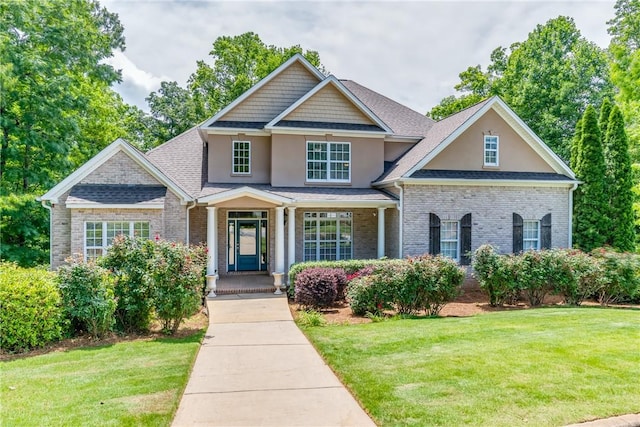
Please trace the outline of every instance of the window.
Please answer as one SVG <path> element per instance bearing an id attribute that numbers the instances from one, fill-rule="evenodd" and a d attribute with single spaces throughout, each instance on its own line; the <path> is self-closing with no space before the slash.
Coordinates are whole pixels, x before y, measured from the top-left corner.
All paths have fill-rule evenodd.
<path id="1" fill-rule="evenodd" d="M 499 158 L 498 156 L 499 136 L 485 135 L 484 138 L 484 166 L 498 166 L 498 162 Z"/>
<path id="2" fill-rule="evenodd" d="M 530 249 L 537 250 L 541 247 L 539 246 L 540 238 L 540 222 L 536 220 L 523 220 L 523 250 L 525 251 Z"/>
<path id="3" fill-rule="evenodd" d="M 323 142 L 311 142 L 307 141 L 307 181 L 350 182 L 350 143 Z"/>
<path id="4" fill-rule="evenodd" d="M 118 222 L 85 222 L 85 261 L 94 260 L 103 255 L 106 249 L 112 244 L 113 238 L 119 235 L 142 237 L 148 239 L 150 236 L 150 231 L 149 222 L 137 222 L 122 221 Z"/>
<path id="5" fill-rule="evenodd" d="M 329 260 L 352 259 L 352 212 L 306 212 L 304 215 L 304 261 L 321 260 Z"/>
<path id="6" fill-rule="evenodd" d="M 459 221 L 449 221 L 443 220 L 440 224 L 440 253 L 444 256 L 457 260 L 458 259 L 459 227 Z"/>
<path id="7" fill-rule="evenodd" d="M 233 141 L 233 153 L 232 168 L 233 174 L 251 174 L 250 162 L 251 164 L 250 141 Z"/>

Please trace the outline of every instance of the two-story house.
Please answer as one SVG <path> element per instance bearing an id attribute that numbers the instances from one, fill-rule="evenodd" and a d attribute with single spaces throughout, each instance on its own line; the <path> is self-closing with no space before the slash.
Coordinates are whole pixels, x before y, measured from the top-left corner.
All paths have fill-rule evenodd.
<path id="1" fill-rule="evenodd" d="M 285 272 L 292 263 L 307 260 L 394 257 L 438 252 L 468 265 L 468 253 L 484 243 L 492 243 L 505 252 L 571 245 L 572 192 L 578 184 L 572 172 L 499 97 L 491 98 L 438 122 L 352 81 L 324 75 L 299 55 L 294 56 L 213 117 L 145 154 L 121 139 L 114 142 L 40 198 L 51 211 L 51 253 L 53 269 L 72 253 L 79 253 L 90 259 L 102 255 L 115 235 L 123 234 L 193 243 L 206 242 L 209 252 L 208 275 L 241 271 Z"/>

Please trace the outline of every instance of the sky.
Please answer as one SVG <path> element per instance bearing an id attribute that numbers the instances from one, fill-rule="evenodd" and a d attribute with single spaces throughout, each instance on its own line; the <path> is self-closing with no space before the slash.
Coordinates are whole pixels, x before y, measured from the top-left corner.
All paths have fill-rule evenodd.
<path id="1" fill-rule="evenodd" d="M 560 15 L 572 17 L 584 37 L 604 48 L 609 42 L 606 22 L 614 16 L 614 0 L 548 1 L 352 1 L 348 2 L 274 1 L 174 1 L 103 0 L 101 4 L 118 15 L 125 30 L 126 50 L 115 54 L 109 61 L 115 68 L 122 70 L 123 82 L 115 87 L 125 101 L 148 111 L 145 97 L 159 88 L 161 81 L 176 81 L 183 87 L 199 60 L 211 61 L 209 54 L 216 37 L 237 35 L 250 31 L 257 33 L 266 44 L 286 47 L 299 44 L 304 49 L 317 51 L 326 70 L 340 79 L 350 79 L 422 113 L 426 113 L 443 98 L 455 93 L 453 86 L 459 81 L 458 74 L 469 66 L 488 65 L 491 51 L 500 46 L 506 47 L 515 42 L 526 40 L 527 36 L 536 26 Z"/>

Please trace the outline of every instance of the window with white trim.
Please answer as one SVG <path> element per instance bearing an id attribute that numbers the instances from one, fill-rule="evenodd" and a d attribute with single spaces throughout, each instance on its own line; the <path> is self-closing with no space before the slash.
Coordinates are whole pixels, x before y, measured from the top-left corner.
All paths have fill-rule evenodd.
<path id="1" fill-rule="evenodd" d="M 233 141 L 233 145 L 232 168 L 233 174 L 241 174 L 243 175 L 251 173 L 251 145 L 250 141 Z"/>
<path id="2" fill-rule="evenodd" d="M 540 221 L 534 220 L 523 220 L 523 249 L 524 251 L 532 249 L 535 250 L 540 250 Z"/>
<path id="3" fill-rule="evenodd" d="M 458 260 L 459 250 L 459 221 L 454 221 L 442 220 L 440 224 L 440 253 L 444 256 L 457 260 Z"/>
<path id="4" fill-rule="evenodd" d="M 498 166 L 499 158 L 498 154 L 499 142 L 499 137 L 494 135 L 484 135 L 484 166 Z"/>
<path id="5" fill-rule="evenodd" d="M 345 182 L 350 182 L 350 166 L 351 162 L 350 149 L 350 143 L 346 142 L 325 142 L 307 141 L 306 177 L 308 181 Z"/>
<path id="6" fill-rule="evenodd" d="M 119 235 L 132 236 L 148 239 L 150 236 L 150 229 L 149 222 L 143 221 L 117 221 L 99 222 L 85 222 L 85 240 L 84 244 L 85 260 L 94 260 L 105 254 L 107 248 L 111 246 L 114 238 Z"/>
<path id="7" fill-rule="evenodd" d="M 353 255 L 352 238 L 352 212 L 304 212 L 304 261 L 351 259 Z"/>

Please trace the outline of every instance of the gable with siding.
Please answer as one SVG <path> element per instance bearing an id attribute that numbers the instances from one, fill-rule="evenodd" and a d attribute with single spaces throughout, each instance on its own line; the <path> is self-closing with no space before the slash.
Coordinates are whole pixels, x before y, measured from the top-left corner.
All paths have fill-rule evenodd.
<path id="1" fill-rule="evenodd" d="M 270 81 L 217 120 L 226 121 L 269 122 L 288 107 L 317 85 L 320 80 L 300 63 L 296 61 L 282 71 Z"/>

